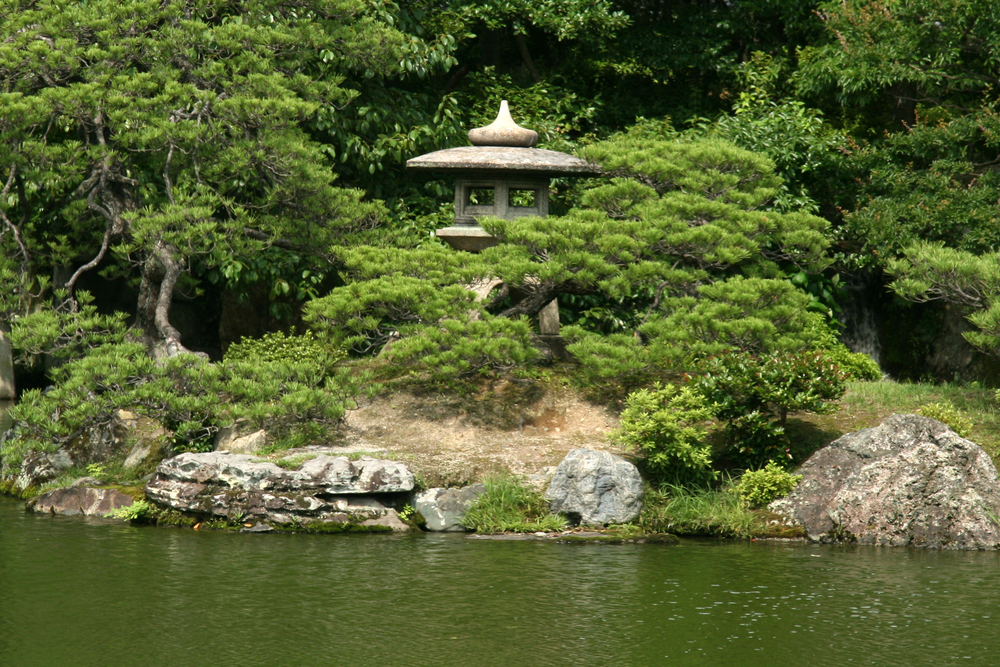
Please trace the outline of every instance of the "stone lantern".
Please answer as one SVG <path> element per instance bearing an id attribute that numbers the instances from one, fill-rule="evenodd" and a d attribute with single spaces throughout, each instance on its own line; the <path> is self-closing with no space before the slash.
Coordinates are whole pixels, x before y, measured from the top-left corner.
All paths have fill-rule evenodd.
<path id="1" fill-rule="evenodd" d="M 510 115 L 508 103 L 503 100 L 496 121 L 487 126 L 470 130 L 468 134 L 472 146 L 445 149 L 410 159 L 406 164 L 408 169 L 432 172 L 452 173 L 455 177 L 455 217 L 453 225 L 436 231 L 436 236 L 457 250 L 476 252 L 496 244 L 496 240 L 478 225 L 477 218 L 491 216 L 509 220 L 525 216 L 548 216 L 550 178 L 566 176 L 592 176 L 601 173 L 600 168 L 586 161 L 561 152 L 534 148 L 538 138 L 537 132 L 518 126 Z M 558 303 L 554 300 L 539 313 L 540 330 L 543 335 L 558 335 Z"/>
<path id="2" fill-rule="evenodd" d="M 561 152 L 533 148 L 539 138 L 537 132 L 520 127 L 511 119 L 508 104 L 504 99 L 496 119 L 491 125 L 471 130 L 468 134 L 472 146 L 451 148 L 426 154 L 406 161 L 407 169 L 455 174 L 455 220 L 452 226 L 437 230 L 436 235 L 454 248 L 475 252 L 494 245 L 496 241 L 477 223 L 477 218 L 491 216 L 508 219 L 526 216 L 546 216 L 548 212 L 550 178 L 564 176 L 592 176 L 600 173 L 599 167 L 580 159 Z"/>

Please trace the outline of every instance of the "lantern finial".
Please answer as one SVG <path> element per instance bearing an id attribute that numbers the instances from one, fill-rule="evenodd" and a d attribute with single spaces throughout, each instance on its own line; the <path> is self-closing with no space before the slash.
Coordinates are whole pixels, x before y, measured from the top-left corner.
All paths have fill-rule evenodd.
<path id="1" fill-rule="evenodd" d="M 507 100 L 503 100 L 498 114 L 494 122 L 487 126 L 473 129 L 469 131 L 468 136 L 471 143 L 476 146 L 500 146 L 529 148 L 535 146 L 538 140 L 538 133 L 533 130 L 524 128 L 516 124 L 511 117 Z"/>

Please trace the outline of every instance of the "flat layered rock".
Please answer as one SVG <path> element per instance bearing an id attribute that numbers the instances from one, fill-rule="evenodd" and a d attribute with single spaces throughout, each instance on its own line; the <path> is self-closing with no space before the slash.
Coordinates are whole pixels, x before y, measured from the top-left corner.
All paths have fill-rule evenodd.
<path id="1" fill-rule="evenodd" d="M 405 466 L 397 462 L 364 457 L 357 460 L 320 454 L 303 462 L 298 469 L 288 470 L 254 456 L 224 452 L 188 453 L 163 461 L 144 490 L 151 501 L 180 511 L 218 517 L 234 521 L 261 521 L 271 523 L 293 523 L 301 521 L 356 522 L 376 520 L 393 514 L 394 494 L 406 493 L 414 489 L 414 476 Z"/>
<path id="2" fill-rule="evenodd" d="M 99 489 L 82 486 L 75 486 L 63 488 L 54 489 L 41 494 L 26 503 L 26 508 L 31 511 L 41 513 L 72 516 L 76 515 L 95 516 L 104 516 L 117 509 L 130 506 L 135 502 L 130 496 L 114 489 Z"/>
<path id="3" fill-rule="evenodd" d="M 990 457 L 978 445 L 957 435 L 942 422 L 916 415 L 894 415 L 879 426 L 843 436 L 811 456 L 798 471 L 804 476 L 792 494 L 769 505 L 772 511 L 787 515 L 803 526 L 812 541 L 855 541 L 860 544 L 882 546 L 908 546 L 949 549 L 1000 549 L 1000 480 Z"/>

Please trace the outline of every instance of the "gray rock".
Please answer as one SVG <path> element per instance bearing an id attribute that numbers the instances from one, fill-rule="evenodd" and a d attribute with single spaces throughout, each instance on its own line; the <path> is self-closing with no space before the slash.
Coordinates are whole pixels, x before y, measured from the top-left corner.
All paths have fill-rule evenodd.
<path id="1" fill-rule="evenodd" d="M 95 477 L 89 476 L 86 476 L 75 479 L 69 486 L 71 487 L 90 486 L 100 486 L 105 482 Z"/>
<path id="2" fill-rule="evenodd" d="M 221 517 L 234 521 L 274 523 L 287 523 L 307 521 L 362 522 L 387 516 L 394 502 L 414 488 L 414 476 L 403 464 L 363 456 L 357 461 L 321 454 L 305 462 L 296 470 L 286 470 L 270 462 L 250 456 L 223 452 L 188 453 L 163 461 L 145 487 L 146 496 L 154 502 L 182 511 Z"/>
<path id="3" fill-rule="evenodd" d="M 76 464 L 97 463 L 125 459 L 123 465 L 128 468 L 146 467 L 150 468 L 170 453 L 170 433 L 157 420 L 123 409 L 118 409 L 113 414 L 110 424 L 88 429 L 84 432 L 68 446 Z"/>
<path id="4" fill-rule="evenodd" d="M 26 503 L 26 508 L 32 512 L 73 516 L 71 515 L 104 516 L 118 508 L 131 506 L 134 502 L 132 498 L 125 494 L 113 489 L 97 489 L 80 486 L 76 486 L 50 490 L 34 498 Z"/>
<path id="5" fill-rule="evenodd" d="M 12 476 L 15 488 L 19 491 L 23 491 L 32 487 L 36 487 L 59 476 L 62 471 L 72 467 L 73 459 L 66 450 L 61 449 L 51 453 L 33 451 L 26 454 L 20 466 Z"/>
<path id="6" fill-rule="evenodd" d="M 864 545 L 903 546 L 950 549 L 1000 549 L 1000 526 L 990 517 L 1000 517 L 1000 481 L 991 459 L 978 445 L 957 435 L 945 425 L 933 419 L 915 415 L 894 415 L 878 426 L 843 436 L 811 456 L 798 471 L 804 476 L 792 494 L 771 504 L 770 510 L 787 515 L 803 526 L 811 539 L 818 541 L 856 541 Z"/>
<path id="7" fill-rule="evenodd" d="M 262 429 L 244 436 L 232 439 L 225 448 L 232 453 L 243 453 L 250 454 L 255 452 L 263 447 L 267 444 L 267 432 Z"/>
<path id="8" fill-rule="evenodd" d="M 427 530 L 437 532 L 466 532 L 467 528 L 463 524 L 464 517 L 474 502 L 485 490 L 485 486 L 481 484 L 475 484 L 462 488 L 431 488 L 416 495 L 413 500 L 413 506 L 424 518 L 426 522 L 425 526 Z"/>
<path id="9" fill-rule="evenodd" d="M 622 458 L 609 453 L 586 449 L 576 449 L 569 452 L 559 466 L 545 495 L 552 511 L 566 514 L 570 519 L 586 525 L 599 525 L 628 522 L 636 518 L 641 511 L 644 492 L 642 480 L 636 467 Z"/>
<path id="10" fill-rule="evenodd" d="M 152 444 L 147 442 L 142 442 L 136 444 L 130 451 L 123 464 L 124 468 L 135 468 L 143 464 L 151 454 L 152 448 Z"/>
<path id="11" fill-rule="evenodd" d="M 400 519 L 396 511 L 392 509 L 388 509 L 382 516 L 374 517 L 364 521 L 360 524 L 367 527 L 376 526 L 382 526 L 392 528 L 393 531 L 402 532 L 410 531 L 411 527 Z"/>
<path id="12" fill-rule="evenodd" d="M 215 440 L 215 450 L 241 454 L 252 454 L 267 444 L 267 433 L 264 429 L 253 430 L 246 420 L 238 420 L 234 425 L 220 429 Z"/>

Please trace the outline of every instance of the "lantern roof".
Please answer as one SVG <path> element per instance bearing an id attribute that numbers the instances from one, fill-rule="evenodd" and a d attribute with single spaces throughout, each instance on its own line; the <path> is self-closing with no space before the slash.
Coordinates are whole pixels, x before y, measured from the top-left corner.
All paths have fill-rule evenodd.
<path id="1" fill-rule="evenodd" d="M 482 174 L 499 172 L 509 176 L 520 175 L 543 176 L 547 178 L 562 176 L 587 176 L 601 174 L 601 169 L 597 165 L 561 152 L 534 148 L 538 135 L 535 131 L 520 127 L 511 118 L 507 101 L 503 100 L 496 120 L 491 125 L 469 131 L 469 139 L 473 146 L 458 147 L 441 150 L 410 159 L 406 164 L 408 169 Z"/>
<path id="2" fill-rule="evenodd" d="M 535 174 L 549 177 L 564 176 L 587 176 L 601 173 L 600 166 L 561 152 L 535 148 L 496 146 L 467 146 L 446 149 L 430 153 L 408 160 L 406 164 L 408 169 L 455 172 L 515 172 L 519 174 Z"/>

